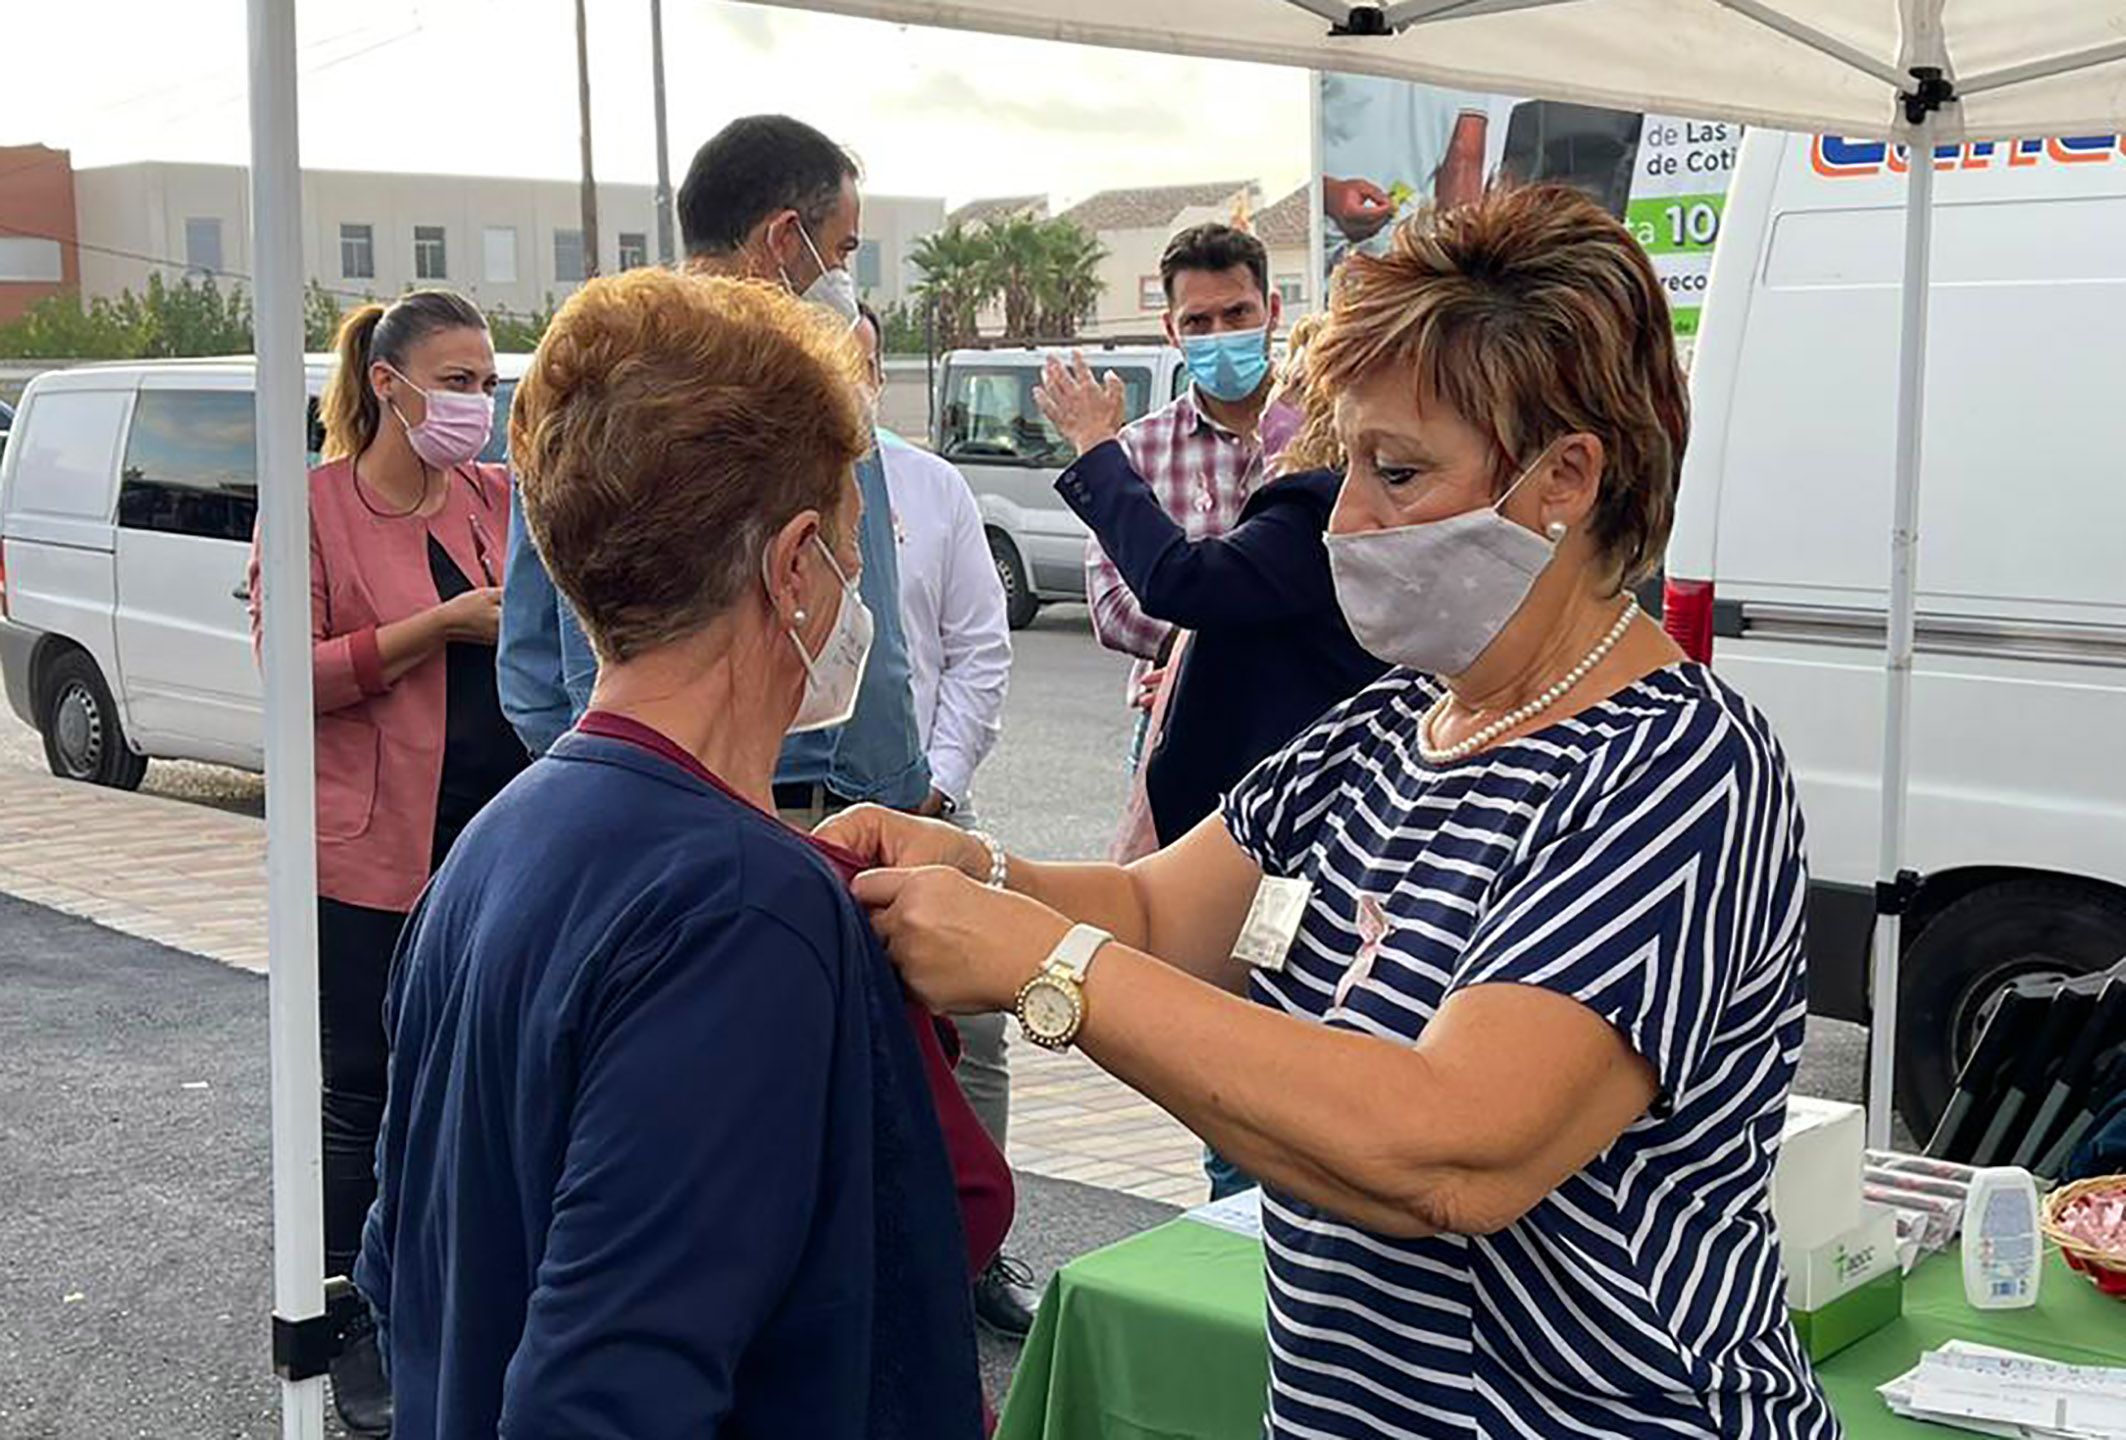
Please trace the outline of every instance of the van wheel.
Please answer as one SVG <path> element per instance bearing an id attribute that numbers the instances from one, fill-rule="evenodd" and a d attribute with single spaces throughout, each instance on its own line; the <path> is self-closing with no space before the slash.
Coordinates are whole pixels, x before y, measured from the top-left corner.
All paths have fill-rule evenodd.
<path id="1" fill-rule="evenodd" d="M 112 697 L 94 660 L 84 651 L 72 648 L 52 659 L 43 678 L 38 715 L 48 766 L 57 777 L 128 790 L 137 789 L 145 776 L 148 761 L 128 746 Z"/>
<path id="2" fill-rule="evenodd" d="M 1030 625 L 1038 613 L 1040 606 L 1021 558 L 1008 536 L 994 528 L 986 531 L 991 554 L 1006 595 L 1008 625 L 1011 630 L 1021 630 Z"/>
<path id="3" fill-rule="evenodd" d="M 1901 967 L 1896 1090 L 1898 1109 L 1922 1145 L 1933 1132 L 1965 1062 L 2006 989 L 2017 981 L 2033 977 L 2066 979 L 2107 969 L 2126 956 L 2126 899 L 2063 881 L 2024 879 L 2000 883 L 1965 896 L 1937 913 L 1906 948 Z"/>

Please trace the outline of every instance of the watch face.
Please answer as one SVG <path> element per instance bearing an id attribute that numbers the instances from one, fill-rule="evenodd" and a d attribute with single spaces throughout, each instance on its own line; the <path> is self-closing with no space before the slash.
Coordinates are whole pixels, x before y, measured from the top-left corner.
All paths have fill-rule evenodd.
<path id="1" fill-rule="evenodd" d="M 1071 1030 L 1077 1018 L 1077 1008 L 1064 990 L 1052 981 L 1042 980 L 1034 983 L 1025 993 L 1024 1014 L 1027 1027 L 1036 1035 L 1050 1038 L 1063 1036 Z"/>

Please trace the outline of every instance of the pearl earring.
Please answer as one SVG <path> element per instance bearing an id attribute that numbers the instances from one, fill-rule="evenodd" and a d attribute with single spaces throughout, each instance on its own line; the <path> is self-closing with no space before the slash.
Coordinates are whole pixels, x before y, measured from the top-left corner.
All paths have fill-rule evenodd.
<path id="1" fill-rule="evenodd" d="M 793 611 L 793 625 L 800 627 L 808 622 L 808 613 L 801 607 Z"/>
<path id="2" fill-rule="evenodd" d="M 1554 544 L 1561 543 L 1568 532 L 1569 527 L 1562 521 L 1552 521 L 1546 527 L 1545 532 L 1550 541 Z"/>

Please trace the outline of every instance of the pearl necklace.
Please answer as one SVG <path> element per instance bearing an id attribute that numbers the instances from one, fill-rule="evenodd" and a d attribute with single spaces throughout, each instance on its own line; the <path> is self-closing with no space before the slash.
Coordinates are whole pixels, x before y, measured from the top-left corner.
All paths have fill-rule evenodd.
<path id="1" fill-rule="evenodd" d="M 1435 749 L 1427 739 L 1452 696 L 1444 692 L 1427 711 L 1421 723 L 1418 740 L 1419 753 L 1424 760 L 1435 765 L 1455 762 L 1473 753 L 1556 704 L 1610 654 L 1640 611 L 1636 599 L 1630 597 L 1609 632 L 1566 674 L 1537 697 L 1453 745 Z"/>

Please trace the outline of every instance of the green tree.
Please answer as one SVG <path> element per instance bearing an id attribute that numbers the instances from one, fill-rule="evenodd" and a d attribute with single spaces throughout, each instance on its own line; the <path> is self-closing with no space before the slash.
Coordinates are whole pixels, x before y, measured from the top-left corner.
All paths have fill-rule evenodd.
<path id="1" fill-rule="evenodd" d="M 1047 244 L 1043 222 L 1019 213 L 991 224 L 984 233 L 989 246 L 989 283 L 994 294 L 1003 301 L 1005 333 L 1016 338 L 1034 336 L 1039 318 L 1039 287 Z"/>
<path id="2" fill-rule="evenodd" d="M 150 273 L 144 303 L 149 326 L 142 358 L 164 358 L 248 354 L 254 347 L 251 306 L 248 298 L 239 287 L 224 297 L 212 276 L 196 283 L 187 277 L 174 285 L 166 284 L 159 273 Z"/>
<path id="3" fill-rule="evenodd" d="M 502 308 L 487 313 L 492 343 L 498 353 L 527 353 L 537 348 L 557 309 L 550 293 L 545 296 L 542 308 L 523 316 Z"/>
<path id="4" fill-rule="evenodd" d="M 0 327 L 0 357 L 39 359 L 117 359 L 137 354 L 137 336 L 117 313 L 113 301 L 100 298 L 85 306 L 77 292 L 68 292 L 47 297 L 33 304 L 19 318 Z"/>
<path id="5" fill-rule="evenodd" d="M 12 358 L 85 359 L 159 358 L 245 354 L 254 348 L 250 299 L 238 288 L 224 295 L 212 279 L 167 284 L 159 273 L 150 275 L 144 296 L 126 290 L 116 297 L 97 297 L 85 303 L 76 292 L 51 297 L 35 305 L 18 320 L 0 328 L 0 355 Z"/>
<path id="6" fill-rule="evenodd" d="M 922 355 L 927 353 L 928 336 L 924 304 L 903 301 L 886 306 L 878 314 L 883 325 L 882 350 L 886 355 Z"/>
<path id="7" fill-rule="evenodd" d="M 1082 318 L 1098 301 L 1104 288 L 1098 267 L 1109 253 L 1094 236 L 1073 222 L 1059 217 L 1040 226 L 1034 289 L 1037 312 L 1036 329 L 1042 337 L 1061 339 L 1075 338 Z"/>
<path id="8" fill-rule="evenodd" d="M 910 259 L 921 274 L 915 293 L 934 311 L 936 344 L 943 350 L 973 343 L 979 336 L 978 315 L 994 297 L 994 245 L 986 231 L 971 231 L 958 223 L 919 240 L 910 250 Z"/>
<path id="9" fill-rule="evenodd" d="M 344 312 L 338 298 L 314 278 L 306 285 L 304 296 L 305 348 L 312 352 L 324 352 L 332 349 Z"/>

